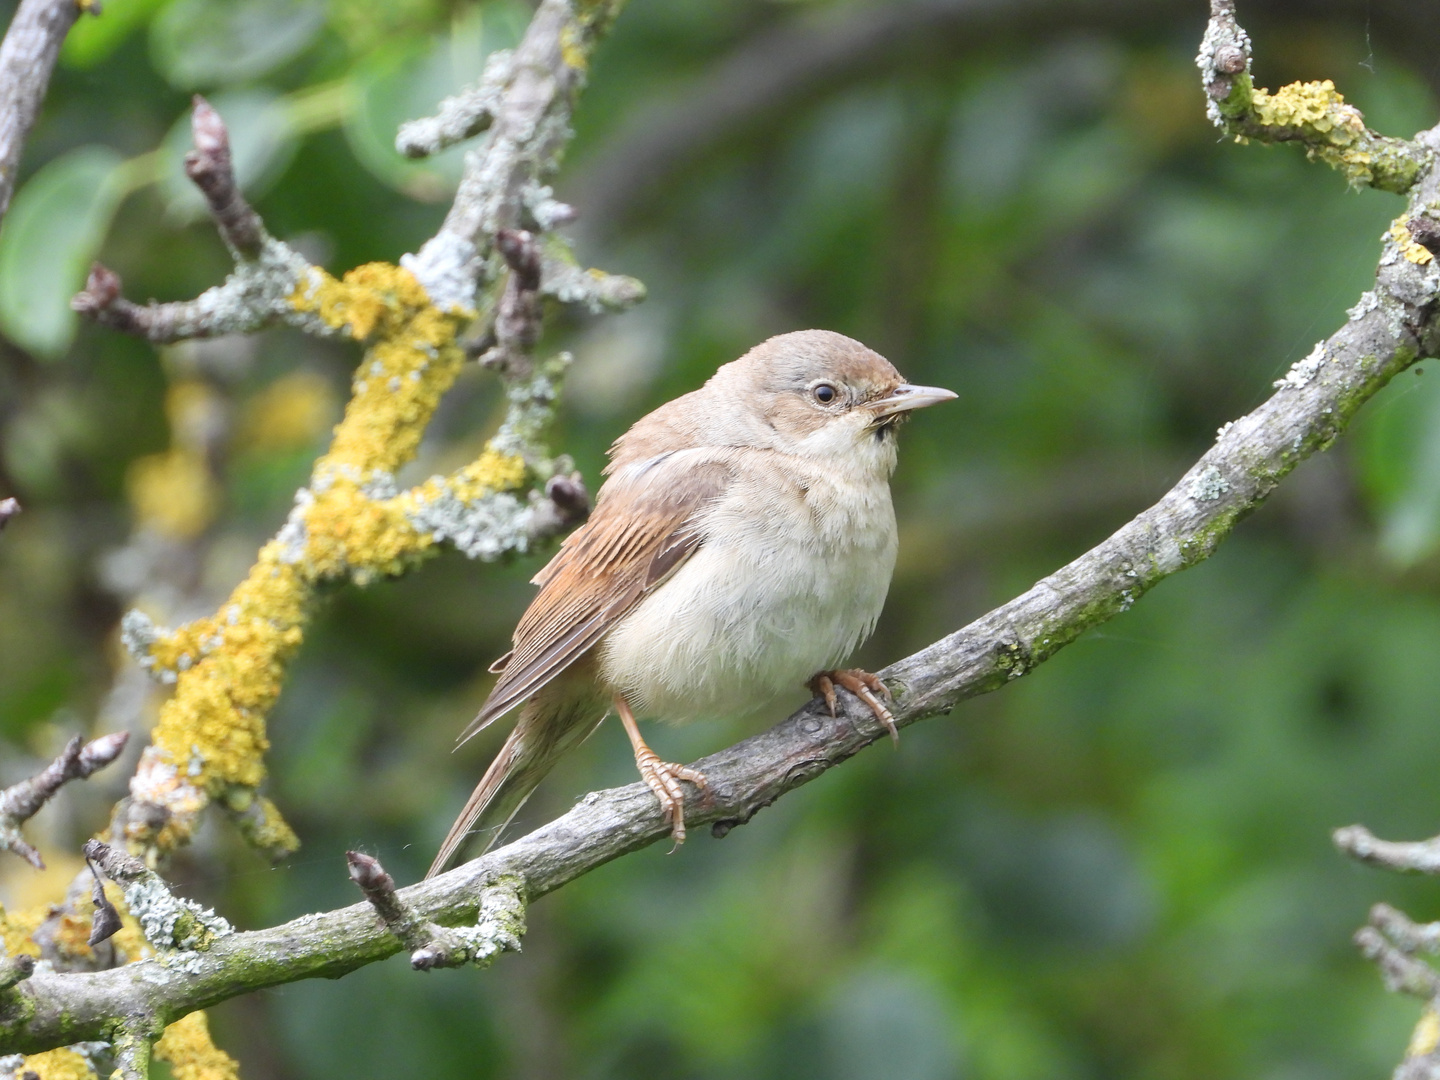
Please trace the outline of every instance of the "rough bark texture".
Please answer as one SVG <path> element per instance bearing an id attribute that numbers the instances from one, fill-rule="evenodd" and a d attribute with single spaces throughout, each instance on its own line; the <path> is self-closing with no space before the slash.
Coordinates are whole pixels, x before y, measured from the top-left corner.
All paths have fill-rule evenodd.
<path id="1" fill-rule="evenodd" d="M 22 0 L 0 47 L 0 219 L 5 215 L 13 192 L 24 144 L 44 100 L 53 68 L 64 38 L 82 11 L 82 6 L 75 0 Z"/>

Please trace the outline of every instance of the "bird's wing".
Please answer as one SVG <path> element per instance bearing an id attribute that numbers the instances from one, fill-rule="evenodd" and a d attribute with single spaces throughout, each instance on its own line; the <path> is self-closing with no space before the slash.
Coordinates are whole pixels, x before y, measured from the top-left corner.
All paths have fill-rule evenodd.
<path id="1" fill-rule="evenodd" d="M 501 676 L 476 718 L 459 737 L 462 742 L 532 695 L 596 644 L 646 593 L 659 585 L 699 547 L 702 538 L 695 526 L 699 511 L 727 490 L 733 475 L 724 461 L 689 462 L 684 455 L 674 455 L 627 481 L 618 476 L 610 482 L 587 523 L 565 540 L 559 552 L 533 579 L 541 588 L 515 630 L 513 650 L 496 665 Z"/>

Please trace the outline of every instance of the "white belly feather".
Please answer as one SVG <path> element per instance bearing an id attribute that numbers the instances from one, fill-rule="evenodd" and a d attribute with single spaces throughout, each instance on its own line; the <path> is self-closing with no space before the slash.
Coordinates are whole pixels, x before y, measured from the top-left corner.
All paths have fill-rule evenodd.
<path id="1" fill-rule="evenodd" d="M 770 470 L 741 482 L 706 512 L 700 524 L 704 540 L 695 554 L 619 623 L 600 644 L 602 678 L 650 717 L 674 722 L 748 712 L 797 687 L 816 672 L 837 666 L 871 632 L 883 606 L 896 558 L 896 531 L 886 469 L 876 474 L 835 478 L 811 473 L 803 486 Z"/>

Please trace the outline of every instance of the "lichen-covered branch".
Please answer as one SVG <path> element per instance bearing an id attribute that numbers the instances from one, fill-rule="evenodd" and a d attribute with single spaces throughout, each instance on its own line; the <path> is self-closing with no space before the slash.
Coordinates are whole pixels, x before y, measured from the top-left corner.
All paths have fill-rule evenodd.
<path id="1" fill-rule="evenodd" d="M 1345 325 L 1279 380 L 1274 395 L 1257 409 L 1223 428 L 1215 445 L 1157 502 L 1096 547 L 1002 607 L 880 673 L 896 694 L 892 710 L 900 726 L 949 710 L 966 698 L 994 690 L 1025 674 L 1081 634 L 1125 610 L 1162 579 L 1203 560 L 1300 460 L 1329 445 L 1361 405 L 1416 358 L 1434 352 L 1433 307 L 1440 281 L 1432 267 L 1401 258 L 1392 240 L 1387 240 L 1375 290 L 1364 294 Z M 339 975 L 405 947 L 367 903 L 294 921 L 274 929 L 224 936 L 182 972 L 147 960 L 110 971 L 63 976 L 37 974 L 16 988 L 25 1005 L 0 1014 L 0 1046 L 32 1051 L 105 1036 L 120 1009 L 143 1006 L 164 1020 L 250 990 L 310 977 Z M 395 894 L 415 917 L 441 926 L 474 925 L 483 889 L 508 876 L 531 902 L 601 864 L 669 835 L 649 788 L 636 784 L 590 795 L 563 817 L 458 869 Z M 691 814 L 691 825 L 707 824 L 720 837 L 784 794 L 851 757 L 887 733 L 868 710 L 845 698 L 836 718 L 813 702 L 780 725 L 697 763 L 709 779 L 714 801 Z M 1434 199 L 1439 181 L 1427 172 L 1412 198 Z"/>
<path id="2" fill-rule="evenodd" d="M 396 150 L 410 158 L 427 157 L 482 133 L 490 126 L 502 106 L 505 86 L 513 73 L 514 55 L 511 50 L 496 50 L 487 57 L 484 70 L 479 80 L 459 93 L 442 101 L 435 116 L 407 122 L 401 125 L 396 138 Z"/>
<path id="3" fill-rule="evenodd" d="M 570 115 L 587 73 L 590 55 L 623 5 L 623 0 L 542 0 L 514 54 L 488 66 L 478 88 L 461 101 L 450 101 L 437 119 L 402 128 L 401 147 L 406 153 L 437 148 L 452 134 L 470 129 L 487 131 L 482 143 L 468 152 L 458 191 L 440 231 L 415 254 L 402 260 L 439 304 L 471 305 L 478 289 L 503 272 L 503 260 L 493 260 L 495 240 L 501 230 L 531 228 L 547 233 L 571 216 L 570 208 L 556 202 L 543 181 L 558 168 L 560 156 L 570 136 Z"/>
<path id="4" fill-rule="evenodd" d="M 1252 42 L 1236 20 L 1233 0 L 1211 0 L 1211 17 L 1197 59 L 1208 95 L 1210 119 L 1224 132 L 1241 140 L 1301 143 L 1309 155 L 1341 171 L 1354 186 L 1369 186 L 1399 194 L 1407 193 L 1433 155 L 1434 149 L 1425 143 L 1380 135 L 1366 127 L 1361 111 L 1346 103 L 1331 81 L 1290 84 L 1273 93 L 1254 85 L 1250 68 Z"/>
<path id="5" fill-rule="evenodd" d="M 88 742 L 76 735 L 52 763 L 36 775 L 0 791 L 0 848 L 8 849 L 24 858 L 37 869 L 44 869 L 45 865 L 38 851 L 21 837 L 20 826 L 31 817 L 68 781 L 86 778 L 115 760 L 123 750 L 128 740 L 128 732 L 119 732 Z"/>
<path id="6" fill-rule="evenodd" d="M 59 49 L 75 21 L 91 4 L 75 0 L 21 0 L 0 47 L 0 219 L 6 213 L 15 185 L 24 143 L 43 103 Z"/>
<path id="7" fill-rule="evenodd" d="M 317 318 L 312 310 L 294 300 L 320 286 L 326 276 L 291 247 L 269 235 L 259 217 L 241 194 L 234 173 L 228 132 L 219 114 L 201 96 L 195 95 L 192 114 L 193 148 L 185 158 L 185 171 L 204 196 L 213 220 L 235 259 L 237 266 L 225 282 L 188 301 L 140 305 L 123 298 L 120 276 L 98 263 L 93 267 L 84 289 L 70 301 L 74 310 L 107 327 L 160 344 L 235 333 L 250 333 L 281 322 L 319 336 L 338 336 L 342 329 Z"/>
<path id="8" fill-rule="evenodd" d="M 1382 903 L 1372 907 L 1368 924 L 1357 931 L 1353 938 L 1362 955 L 1377 965 L 1387 990 L 1423 999 L 1425 1006 L 1402 1060 L 1394 1074 L 1395 1080 L 1440 1080 L 1440 974 L 1419 955 L 1440 953 L 1440 923 L 1417 924 L 1397 909 Z M 1440 875 L 1440 837 L 1417 842 L 1391 842 L 1378 839 L 1364 826 L 1354 825 L 1336 830 L 1333 839 L 1338 849 L 1356 860 L 1385 870 Z"/>
<path id="9" fill-rule="evenodd" d="M 1355 933 L 1354 940 L 1362 955 L 1376 964 L 1389 991 L 1420 998 L 1426 1005 L 1410 1039 L 1404 1058 L 1393 1074 L 1395 1080 L 1437 1080 L 1440 1076 L 1440 974 L 1417 954 L 1440 952 L 1440 924 L 1416 924 L 1402 913 L 1386 904 L 1376 904 L 1371 911 L 1368 924 Z"/>
<path id="10" fill-rule="evenodd" d="M 472 255 L 478 242 L 504 250 L 508 281 L 497 280 L 486 324 L 472 326 L 480 263 L 468 255 L 456 263 L 433 259 L 456 235 L 396 265 L 370 264 L 335 280 L 271 237 L 236 187 L 226 129 L 218 114 L 197 96 L 192 124 L 196 146 L 185 162 L 237 264 L 229 280 L 191 302 L 139 306 L 122 299 L 118 276 L 98 265 L 73 305 L 104 324 L 157 341 L 252 330 L 279 321 L 319 334 L 350 337 L 366 346 L 346 414 L 284 526 L 216 615 L 165 630 L 137 611 L 125 617 L 124 640 L 141 665 L 173 687 L 110 834 L 153 863 L 188 838 L 207 804 L 220 802 L 252 842 L 279 858 L 299 842 L 259 788 L 264 776 L 265 720 L 324 585 L 341 580 L 361 584 L 408 569 L 445 542 L 485 560 L 527 550 L 585 515 L 589 498 L 566 458 L 552 458 L 543 442 L 567 356 L 538 365 L 529 354 L 539 335 L 543 296 L 596 308 L 623 307 L 641 298 L 644 289 L 630 279 L 579 270 L 565 242 L 548 230 L 571 215 L 537 180 L 557 163 L 587 54 L 619 5 L 546 0 L 513 60 L 492 61 L 483 96 L 496 123 L 483 149 L 474 153 L 457 205 L 480 198 L 502 219 L 533 224 L 539 235 L 516 229 L 466 237 Z M 465 360 L 461 332 L 498 348 L 510 406 L 505 424 L 475 463 L 402 492 L 393 477 L 414 455 L 431 415 Z M 454 121 L 463 103 L 450 103 L 439 124 L 448 140 L 481 130 L 474 120 Z"/>
<path id="11" fill-rule="evenodd" d="M 481 890 L 478 918 L 474 926 L 446 927 L 424 918 L 398 895 L 394 881 L 374 857 L 353 851 L 346 853 L 350 875 L 391 934 L 411 953 L 411 966 L 416 970 L 472 965 L 486 968 L 503 951 L 518 951 L 525 928 L 525 904 L 522 881 L 513 877 L 502 877 Z"/>
<path id="12" fill-rule="evenodd" d="M 1431 874 L 1440 874 L 1440 837 L 1414 842 L 1395 842 L 1378 839 L 1365 826 L 1354 825 L 1335 830 L 1333 841 L 1342 852 L 1359 861 L 1376 867 L 1398 871 Z"/>

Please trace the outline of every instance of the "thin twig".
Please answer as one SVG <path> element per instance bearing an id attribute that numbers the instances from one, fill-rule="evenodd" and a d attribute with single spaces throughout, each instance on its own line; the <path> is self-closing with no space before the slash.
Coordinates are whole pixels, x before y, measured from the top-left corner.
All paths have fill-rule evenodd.
<path id="1" fill-rule="evenodd" d="M 52 763 L 39 773 L 0 792 L 0 846 L 22 856 L 37 869 L 44 869 L 45 864 L 38 851 L 23 839 L 19 827 L 31 817 L 67 782 L 77 779 L 84 779 L 115 760 L 123 750 L 129 737 L 129 732 L 117 732 L 86 743 L 80 736 L 74 737 Z"/>
<path id="2" fill-rule="evenodd" d="M 266 234 L 261 220 L 242 195 L 234 171 L 228 132 L 220 116 L 204 98 L 197 94 L 193 97 L 192 134 L 194 147 L 184 158 L 185 175 L 202 191 L 222 238 L 243 258 L 255 258 L 260 253 Z"/>
<path id="3" fill-rule="evenodd" d="M 123 298 L 121 278 L 114 271 L 96 262 L 82 291 L 71 298 L 70 308 L 106 327 L 160 344 L 239 333 L 251 333 L 282 322 L 321 337 L 336 336 L 341 332 L 308 311 L 301 311 L 290 299 L 312 278 L 312 266 L 297 251 L 267 233 L 259 216 L 244 199 L 235 177 L 228 132 L 221 116 L 198 94 L 194 99 L 192 130 L 194 148 L 185 159 L 186 174 L 203 193 L 218 230 L 235 258 L 236 267 L 226 281 L 191 300 L 140 305 Z"/>
<path id="4" fill-rule="evenodd" d="M 1397 871 L 1440 874 L 1440 837 L 1414 842 L 1395 842 L 1378 839 L 1363 825 L 1352 825 L 1335 830 L 1331 838 L 1339 850 L 1357 860 L 1373 866 Z"/>

